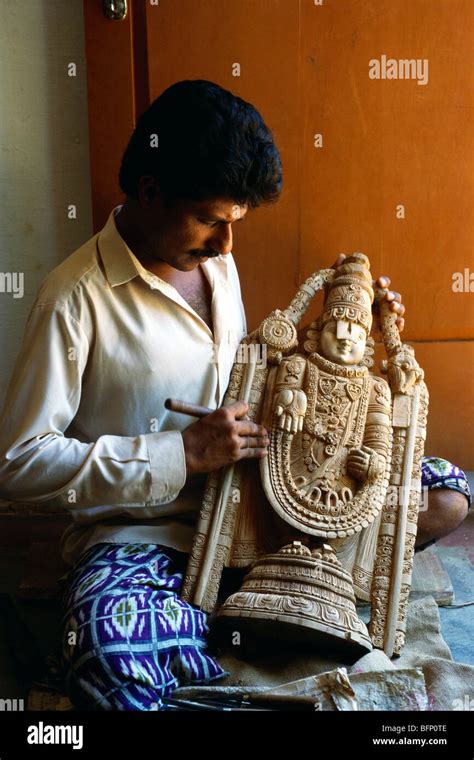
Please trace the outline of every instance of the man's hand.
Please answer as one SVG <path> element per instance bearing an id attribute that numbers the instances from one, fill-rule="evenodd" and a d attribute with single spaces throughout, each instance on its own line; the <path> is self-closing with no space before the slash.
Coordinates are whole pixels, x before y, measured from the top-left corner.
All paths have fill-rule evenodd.
<path id="1" fill-rule="evenodd" d="M 389 290 L 385 296 L 385 298 L 390 304 L 390 310 L 397 314 L 396 324 L 400 333 L 403 331 L 405 322 L 403 315 L 405 312 L 405 307 L 402 302 L 401 294 L 397 292 Z M 380 276 L 375 283 L 382 288 L 389 288 L 391 281 L 388 276 Z M 379 313 L 376 305 L 375 308 L 376 324 L 380 330 L 379 317 Z"/>
<path id="2" fill-rule="evenodd" d="M 262 458 L 267 455 L 269 442 L 268 433 L 265 427 L 256 424 L 244 418 L 248 411 L 248 405 L 240 400 L 221 408 L 192 424 L 182 432 L 185 452 L 187 475 L 211 472 L 219 469 L 224 466 L 238 461 L 245 458 Z"/>
<path id="3" fill-rule="evenodd" d="M 405 307 L 402 302 L 401 294 L 397 292 L 389 290 L 384 298 L 390 303 L 390 310 L 398 314 L 396 322 L 399 332 L 403 332 L 405 319 L 404 321 L 403 315 L 405 312 Z M 388 276 L 380 276 L 376 281 L 376 285 L 382 288 L 389 288 L 391 281 Z M 374 304 L 375 320 L 374 319 L 376 328 L 380 329 L 380 319 L 377 304 Z M 345 254 L 340 254 L 332 267 L 335 269 L 339 266 L 344 263 L 346 256 Z"/>

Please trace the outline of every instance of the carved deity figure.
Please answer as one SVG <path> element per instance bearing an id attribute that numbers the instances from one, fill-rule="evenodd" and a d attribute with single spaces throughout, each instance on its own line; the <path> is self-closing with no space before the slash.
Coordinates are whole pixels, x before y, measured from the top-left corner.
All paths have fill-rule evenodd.
<path id="1" fill-rule="evenodd" d="M 247 340 L 266 344 L 269 368 L 235 365 L 226 399 L 243 398 L 249 402 L 251 418 L 263 423 L 270 432 L 269 454 L 261 461 L 259 478 L 253 462 L 229 468 L 219 478 L 214 474 L 209 478 L 183 591 L 184 597 L 205 609 L 214 610 L 222 566 L 251 567 L 240 590 L 227 599 L 217 613 L 217 621 L 250 626 L 270 636 L 278 629 L 287 637 L 317 642 L 324 640 L 366 651 L 376 645 L 391 654 L 399 652 L 403 643 L 421 482 L 421 460 L 426 427 L 427 393 L 412 347 L 400 343 L 394 320 L 377 295 L 381 306 L 384 344 L 389 357 L 380 364 L 387 380 L 370 373 L 374 342 L 370 336 L 374 288 L 367 256 L 356 252 L 335 270 L 322 270 L 304 284 L 287 310 L 273 312 Z M 297 353 L 296 326 L 317 288 L 328 287 L 323 312 L 307 331 L 302 353 Z M 356 614 L 356 598 L 373 602 L 369 633 Z M 237 505 L 229 494 L 238 492 L 242 497 Z"/>
<path id="2" fill-rule="evenodd" d="M 276 372 L 273 389 L 271 374 L 267 389 L 267 400 L 273 407 L 265 420 L 272 432 L 269 457 L 262 461 L 261 469 L 266 496 L 278 514 L 288 523 L 315 536 L 333 538 L 350 536 L 368 526 L 380 512 L 387 485 L 386 471 L 390 458 L 391 430 L 391 396 L 388 382 L 369 374 L 365 347 L 372 353 L 371 341 L 367 344 L 372 322 L 371 310 L 374 294 L 366 258 L 360 254 L 342 266 L 331 284 L 322 316 L 309 329 L 304 347 L 308 355 L 297 354 L 282 360 Z"/>

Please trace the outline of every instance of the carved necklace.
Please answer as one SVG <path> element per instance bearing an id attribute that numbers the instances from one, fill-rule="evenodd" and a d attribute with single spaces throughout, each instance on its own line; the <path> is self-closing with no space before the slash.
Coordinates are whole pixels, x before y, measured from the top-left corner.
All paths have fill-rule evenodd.
<path id="1" fill-rule="evenodd" d="M 314 352 L 310 357 L 306 391 L 308 400 L 308 410 L 305 418 L 303 442 L 307 444 L 316 438 L 323 442 L 326 456 L 333 457 L 338 448 L 347 442 L 356 447 L 362 439 L 370 391 L 370 380 L 367 367 L 345 367 L 335 364 Z"/>

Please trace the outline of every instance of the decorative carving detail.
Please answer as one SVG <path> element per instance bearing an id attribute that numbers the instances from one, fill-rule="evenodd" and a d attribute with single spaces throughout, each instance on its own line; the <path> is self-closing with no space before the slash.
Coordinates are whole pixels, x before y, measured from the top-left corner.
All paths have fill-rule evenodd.
<path id="1" fill-rule="evenodd" d="M 305 533 L 326 538 L 347 537 L 371 523 L 380 512 L 388 483 L 384 479 L 385 463 L 390 451 L 390 393 L 385 381 L 369 377 L 367 367 L 362 368 L 338 365 L 315 353 L 308 358 L 307 380 L 302 390 L 307 400 L 307 409 L 301 431 L 297 425 L 285 426 L 283 430 L 276 419 L 270 438 L 269 456 L 261 462 L 262 478 L 267 497 L 281 518 Z M 369 402 L 373 411 L 370 418 L 376 414 L 387 423 L 378 425 L 378 438 L 370 431 L 373 452 L 367 468 L 366 483 L 358 490 L 347 468 L 348 452 L 365 444 L 364 429 L 367 423 Z M 283 360 L 278 376 L 288 377 L 287 367 L 289 360 Z M 285 392 L 296 393 L 294 379 L 292 375 Z M 278 384 L 277 408 L 283 394 L 284 382 Z M 295 364 L 305 358 L 297 356 L 290 361 Z M 300 408 L 306 408 L 300 401 Z"/>
<path id="2" fill-rule="evenodd" d="M 291 544 L 283 547 L 276 555 L 268 555 L 258 560 L 244 580 L 240 591 L 230 596 L 217 612 L 216 623 L 236 626 L 241 629 L 261 631 L 263 625 L 270 627 L 283 623 L 295 625 L 294 636 L 306 638 L 334 637 L 340 645 L 349 646 L 361 651 L 370 651 L 372 647 L 366 627 L 356 614 L 355 601 L 350 574 L 344 571 L 333 549 L 328 544 L 313 552 L 296 540 Z"/>
<path id="3" fill-rule="evenodd" d="M 286 353 L 297 345 L 297 334 L 295 325 L 280 312 L 276 311 L 266 318 L 259 328 L 259 332 L 262 343 L 273 349 Z"/>
<path id="4" fill-rule="evenodd" d="M 376 295 L 381 305 L 384 344 L 389 358 L 381 363 L 381 371 L 387 374 L 393 397 L 394 426 L 392 460 L 389 489 L 382 513 L 374 569 L 374 578 L 372 590 L 372 615 L 369 628 L 374 646 L 384 649 L 390 655 L 400 653 L 405 641 L 406 618 L 406 607 L 410 589 L 417 521 L 421 489 L 421 467 L 426 431 L 429 396 L 423 379 L 424 373 L 416 361 L 413 347 L 401 343 L 394 316 L 389 314 L 383 291 L 379 290 Z"/>

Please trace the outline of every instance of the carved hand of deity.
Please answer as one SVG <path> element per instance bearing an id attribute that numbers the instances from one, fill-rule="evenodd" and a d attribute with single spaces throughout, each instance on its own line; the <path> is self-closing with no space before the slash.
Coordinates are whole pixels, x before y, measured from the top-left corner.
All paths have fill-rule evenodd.
<path id="1" fill-rule="evenodd" d="M 277 392 L 275 399 L 275 413 L 278 419 L 277 427 L 288 432 L 295 433 L 302 430 L 307 407 L 307 398 L 305 393 L 300 389 L 295 389 L 283 388 Z"/>
<path id="2" fill-rule="evenodd" d="M 347 460 L 347 470 L 350 475 L 356 479 L 363 482 L 368 480 L 372 481 L 379 477 L 383 473 L 385 465 L 385 460 L 383 456 L 369 447 L 363 445 L 360 449 L 354 449 L 349 452 Z"/>

